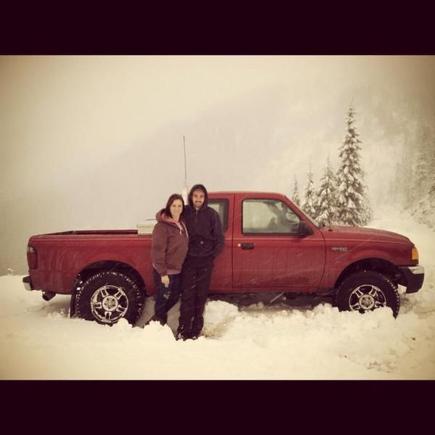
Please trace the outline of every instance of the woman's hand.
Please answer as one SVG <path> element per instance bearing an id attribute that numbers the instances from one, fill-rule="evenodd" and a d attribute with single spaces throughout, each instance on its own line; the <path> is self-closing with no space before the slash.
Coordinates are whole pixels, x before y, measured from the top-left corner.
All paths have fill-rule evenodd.
<path id="1" fill-rule="evenodd" d="M 161 276 L 161 281 L 163 285 L 167 288 L 169 285 L 170 280 L 168 275 L 165 275 Z"/>

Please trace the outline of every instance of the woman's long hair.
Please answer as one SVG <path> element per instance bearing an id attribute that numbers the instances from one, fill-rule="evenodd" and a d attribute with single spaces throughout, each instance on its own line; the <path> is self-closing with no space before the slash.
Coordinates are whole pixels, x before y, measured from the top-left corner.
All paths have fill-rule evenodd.
<path id="1" fill-rule="evenodd" d="M 182 211 L 181 216 L 183 215 L 184 209 L 185 206 L 183 197 L 179 194 L 172 194 L 169 198 L 165 207 L 164 212 L 166 215 L 167 216 L 173 218 L 170 209 L 171 206 L 175 200 L 181 200 L 182 204 Z"/>

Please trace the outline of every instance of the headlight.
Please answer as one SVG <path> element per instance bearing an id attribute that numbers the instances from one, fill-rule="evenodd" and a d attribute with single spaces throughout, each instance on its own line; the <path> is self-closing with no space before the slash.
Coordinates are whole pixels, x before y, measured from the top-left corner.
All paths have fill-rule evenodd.
<path id="1" fill-rule="evenodd" d="M 418 263 L 419 257 L 419 256 L 417 248 L 414 246 L 412 249 L 412 259 L 413 261 L 417 261 Z"/>

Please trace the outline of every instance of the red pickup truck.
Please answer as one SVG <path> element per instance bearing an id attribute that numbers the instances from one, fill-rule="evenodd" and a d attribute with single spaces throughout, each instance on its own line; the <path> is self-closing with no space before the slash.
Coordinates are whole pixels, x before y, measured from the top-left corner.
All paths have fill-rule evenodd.
<path id="1" fill-rule="evenodd" d="M 247 192 L 215 192 L 209 194 L 209 205 L 219 213 L 225 236 L 225 250 L 216 258 L 209 296 L 264 293 L 282 295 L 298 294 L 331 295 L 340 310 L 352 310 L 363 312 L 386 306 L 391 308 L 394 316 L 398 316 L 400 305 L 398 285 L 405 286 L 408 293 L 416 292 L 423 286 L 424 268 L 419 266 L 418 251 L 408 238 L 392 232 L 366 228 L 329 226 L 320 228 L 284 195 L 273 193 Z M 71 231 L 33 236 L 28 240 L 27 255 L 30 274 L 22 279 L 28 290 L 43 290 L 43 299 L 48 300 L 57 294 L 72 294 L 69 314 L 106 324 L 113 324 L 123 317 L 134 324 L 141 314 L 145 299 L 155 293 L 150 255 L 151 235 L 129 230 Z"/>

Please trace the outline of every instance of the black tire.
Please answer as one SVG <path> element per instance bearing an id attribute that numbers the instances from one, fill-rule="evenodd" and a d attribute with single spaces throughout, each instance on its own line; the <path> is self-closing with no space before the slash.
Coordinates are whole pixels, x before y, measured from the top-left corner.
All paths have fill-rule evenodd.
<path id="1" fill-rule="evenodd" d="M 93 275 L 86 279 L 82 286 L 78 288 L 72 299 L 74 306 L 74 312 L 76 316 L 87 320 L 94 320 L 101 324 L 112 325 L 118 322 L 121 318 L 125 318 L 129 323 L 134 325 L 141 315 L 145 300 L 145 296 L 134 279 L 127 274 L 116 271 L 102 271 Z"/>
<path id="2" fill-rule="evenodd" d="M 380 273 L 372 271 L 365 271 L 352 274 L 343 281 L 337 290 L 336 301 L 338 307 L 340 311 L 358 311 L 362 313 L 376 309 L 383 306 L 387 306 L 391 308 L 395 318 L 399 314 L 400 306 L 400 296 L 396 287 L 392 281 Z"/>

